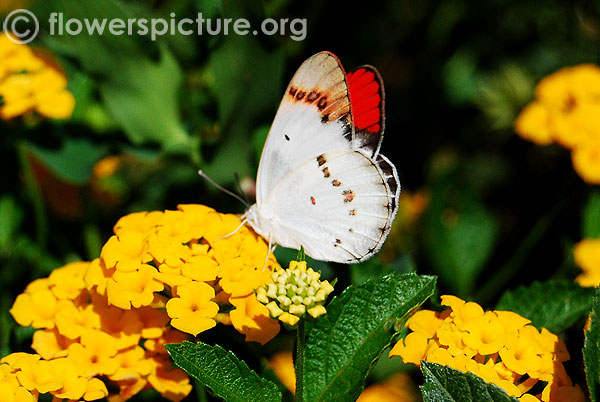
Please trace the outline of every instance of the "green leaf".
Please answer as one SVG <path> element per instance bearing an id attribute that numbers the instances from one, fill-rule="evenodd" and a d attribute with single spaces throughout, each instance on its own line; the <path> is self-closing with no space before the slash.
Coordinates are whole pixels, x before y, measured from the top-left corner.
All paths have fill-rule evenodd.
<path id="1" fill-rule="evenodd" d="M 600 238 L 600 191 L 594 191 L 590 196 L 583 212 L 583 238 Z"/>
<path id="2" fill-rule="evenodd" d="M 156 142 L 162 144 L 164 148 L 170 151 L 184 151 L 186 147 L 193 146 L 192 140 L 183 128 L 179 118 L 177 97 L 182 78 L 180 68 L 169 50 L 165 47 L 160 47 L 160 56 L 157 63 L 145 58 L 136 60 L 126 59 L 120 68 L 120 74 L 100 86 L 107 107 L 116 120 L 120 122 L 131 140 L 136 143 Z"/>
<path id="3" fill-rule="evenodd" d="M 11 195 L 5 194 L 0 197 L 0 215 L 3 219 L 0 219 L 0 255 L 5 252 L 9 252 L 10 247 L 15 241 L 23 219 L 24 212 Z"/>
<path id="4" fill-rule="evenodd" d="M 420 387 L 423 394 L 423 402 L 482 402 L 486 401 L 493 402 L 519 402 L 516 398 L 509 396 L 504 390 L 493 384 L 488 383 L 479 377 L 471 373 L 464 373 L 451 368 L 433 363 L 422 361 L 422 371 L 424 378 L 424 384 Z"/>
<path id="5" fill-rule="evenodd" d="M 248 142 L 249 134 L 255 130 L 258 121 L 264 121 L 265 116 L 274 117 L 280 100 L 285 89 L 282 84 L 283 76 L 284 55 L 281 49 L 265 50 L 255 37 L 231 35 L 224 38 L 222 45 L 211 53 L 209 64 L 211 70 L 214 75 L 215 89 L 219 110 L 219 124 L 223 134 L 222 142 L 208 165 L 203 167 L 207 174 L 219 183 L 232 182 L 234 171 L 242 175 L 251 174 L 250 167 L 254 156 Z M 228 8 L 239 7 L 240 2 L 227 2 Z M 235 17 L 239 10 L 227 10 L 226 15 Z"/>
<path id="6" fill-rule="evenodd" d="M 308 332 L 305 353 L 305 363 L 303 372 L 296 374 L 304 376 L 304 400 L 313 402 L 320 401 L 353 401 L 357 399 L 363 388 L 364 381 L 372 366 L 386 347 L 392 342 L 393 336 L 391 329 L 395 321 L 420 305 L 432 295 L 436 281 L 435 277 L 407 274 L 403 275 L 390 275 L 358 285 L 349 286 L 340 296 L 334 298 L 327 307 L 327 314 L 320 318 Z"/>
<path id="7" fill-rule="evenodd" d="M 282 396 L 275 384 L 258 376 L 256 372 L 248 368 L 245 362 L 241 361 L 231 352 L 224 349 L 218 345 L 212 346 L 201 342 L 195 343 L 185 341 L 181 344 L 169 344 L 165 345 L 175 364 L 213 391 L 216 395 L 227 401 L 251 402 L 255 401 L 260 402 L 281 401 Z"/>
<path id="8" fill-rule="evenodd" d="M 593 402 L 597 402 L 600 397 L 600 288 L 596 288 L 593 300 L 593 305 L 590 317 L 590 328 L 585 334 L 585 338 L 583 351 L 583 355 L 585 367 L 586 378 L 591 400 Z"/>
<path id="9" fill-rule="evenodd" d="M 179 116 L 178 92 L 182 81 L 181 69 L 169 49 L 165 46 L 157 45 L 148 38 L 135 35 L 112 35 L 106 26 L 103 35 L 73 35 L 53 36 L 48 39 L 48 44 L 58 52 L 77 59 L 87 74 L 98 78 L 99 88 L 104 102 L 111 115 L 124 130 L 130 140 L 136 144 L 149 143 L 159 143 L 165 149 L 172 151 L 194 152 L 197 146 L 184 128 Z M 138 8 L 119 0 L 107 0 L 100 2 L 83 2 L 76 0 L 51 0 L 55 12 L 62 12 L 64 21 L 74 18 L 80 21 L 95 19 L 99 21 L 118 19 L 126 21 L 142 16 L 147 18 L 150 11 Z"/>
<path id="10" fill-rule="evenodd" d="M 594 288 L 584 288 L 571 281 L 549 281 L 547 282 L 535 282 L 528 286 L 522 286 L 513 291 L 506 292 L 496 306 L 496 310 L 509 310 L 531 320 L 533 325 L 539 329 L 543 327 L 554 333 L 562 332 L 579 320 L 587 316 L 592 306 Z"/>
<path id="11" fill-rule="evenodd" d="M 107 153 L 108 149 L 107 145 L 99 145 L 84 139 L 79 139 L 69 138 L 62 143 L 60 148 L 54 149 L 45 148 L 32 144 L 27 144 L 27 149 L 47 167 L 54 174 L 62 180 L 75 184 L 83 184 L 87 183 L 92 172 L 94 164 L 103 156 Z"/>
<path id="12" fill-rule="evenodd" d="M 478 275 L 483 268 L 491 254 L 497 238 L 498 226 L 495 218 L 473 192 L 459 186 L 450 175 L 435 186 L 430 205 L 425 215 L 425 238 L 429 256 L 436 272 L 440 275 L 440 280 L 456 294 L 460 296 L 468 295 L 474 287 Z"/>

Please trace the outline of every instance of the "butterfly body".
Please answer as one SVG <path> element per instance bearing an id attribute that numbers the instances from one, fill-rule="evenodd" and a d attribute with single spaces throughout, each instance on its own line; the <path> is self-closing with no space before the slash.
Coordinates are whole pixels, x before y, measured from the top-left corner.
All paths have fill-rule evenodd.
<path id="1" fill-rule="evenodd" d="M 394 165 L 379 153 L 383 127 L 383 88 L 379 75 L 370 67 L 365 67 L 347 76 L 337 58 L 332 53 L 322 52 L 308 59 L 293 77 L 287 89 L 267 138 L 260 161 L 257 182 L 257 201 L 245 214 L 248 223 L 256 232 L 273 243 L 286 247 L 299 249 L 303 245 L 307 254 L 315 259 L 348 263 L 363 261 L 378 251 L 387 236 L 396 213 L 400 187 Z M 354 83 L 354 92 L 362 96 L 351 100 L 352 87 L 348 83 Z M 359 114 L 352 114 L 354 105 Z"/>

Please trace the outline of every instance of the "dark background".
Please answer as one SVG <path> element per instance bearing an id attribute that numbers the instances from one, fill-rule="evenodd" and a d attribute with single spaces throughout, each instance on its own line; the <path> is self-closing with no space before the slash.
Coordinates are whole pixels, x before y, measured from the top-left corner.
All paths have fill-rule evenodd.
<path id="1" fill-rule="evenodd" d="M 362 3 L 280 0 L 257 2 L 183 0 L 126 2 L 122 1 L 54 0 L 29 3 L 42 22 L 42 36 L 31 45 L 50 51 L 61 61 L 78 104 L 72 119 L 64 122 L 48 121 L 32 116 L 0 123 L 0 157 L 8 168 L 1 177 L 0 220 L 0 349 L 3 355 L 29 347 L 31 329 L 18 328 L 7 312 L 15 298 L 30 281 L 69 261 L 95 258 L 118 218 L 132 211 L 174 209 L 180 203 L 203 203 L 223 212 L 242 213 L 245 206 L 214 189 L 195 174 L 200 167 L 219 183 L 235 190 L 235 173 L 241 177 L 241 186 L 250 193 L 264 139 L 288 81 L 302 61 L 321 50 L 333 51 L 348 70 L 365 63 L 377 66 L 386 86 L 387 126 L 382 152 L 396 164 L 405 196 L 393 231 L 380 256 L 358 266 L 330 266 L 314 262 L 329 277 L 339 277 L 338 292 L 347 285 L 392 270 L 439 274 L 440 294 L 454 294 L 491 308 L 504 291 L 537 280 L 574 277 L 578 272 L 572 260 L 572 245 L 583 237 L 582 219 L 588 200 L 597 188 L 585 184 L 572 169 L 569 151 L 556 145 L 540 147 L 521 139 L 513 131 L 514 118 L 533 97 L 534 86 L 541 78 L 565 66 L 599 61 L 600 7 L 596 2 L 526 1 L 387 1 Z M 139 17 L 166 16 L 174 10 L 180 18 L 202 12 L 205 18 L 245 17 L 256 26 L 265 18 L 307 18 L 307 38 L 296 42 L 288 36 L 165 36 L 153 42 L 147 37 L 50 37 L 47 33 L 48 14 L 61 11 L 68 18 Z M 287 341 L 283 339 L 264 349 L 248 347 L 226 327 L 207 332 L 205 340 L 232 337 L 228 347 L 237 351 L 256 369 L 261 355 L 269 354 Z M 93 166 L 107 156 L 119 165 L 110 175 L 99 174 Z M 418 192 L 428 200 L 424 212 L 411 214 L 410 196 Z M 282 262 L 294 254 L 279 251 Z"/>

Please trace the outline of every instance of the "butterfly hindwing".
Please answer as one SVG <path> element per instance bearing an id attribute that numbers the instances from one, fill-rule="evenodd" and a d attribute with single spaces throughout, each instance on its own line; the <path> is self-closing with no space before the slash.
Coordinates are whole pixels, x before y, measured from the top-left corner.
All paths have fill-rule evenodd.
<path id="1" fill-rule="evenodd" d="M 352 148 L 353 123 L 345 71 L 336 56 L 328 52 L 321 52 L 306 60 L 297 71 L 290 83 L 281 102 L 261 155 L 257 180 L 257 203 L 261 202 L 278 182 L 289 172 L 307 160 L 325 152 L 329 152 Z"/>
<path id="2" fill-rule="evenodd" d="M 354 132 L 352 141 L 354 149 L 360 149 L 372 157 L 375 158 L 379 152 L 385 126 L 385 99 L 383 81 L 377 69 L 369 65 L 365 65 L 354 70 L 347 74 L 347 79 L 351 102 L 351 106 L 354 125 Z"/>
<path id="3" fill-rule="evenodd" d="M 263 222 L 257 230 L 268 232 L 281 246 L 293 248 L 304 246 L 307 254 L 316 259 L 346 263 L 355 263 L 364 260 L 379 250 L 388 233 L 396 211 L 395 207 L 391 202 L 395 195 L 389 185 L 387 175 L 372 158 L 359 150 L 344 150 L 321 154 L 305 162 L 284 177 L 273 189 L 260 207 L 262 216 L 272 220 L 268 222 Z"/>

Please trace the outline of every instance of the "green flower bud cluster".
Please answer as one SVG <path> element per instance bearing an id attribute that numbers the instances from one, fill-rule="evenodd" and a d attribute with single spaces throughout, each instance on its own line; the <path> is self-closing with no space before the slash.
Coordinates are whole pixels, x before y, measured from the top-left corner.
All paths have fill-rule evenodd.
<path id="1" fill-rule="evenodd" d="M 265 305 L 269 311 L 272 318 L 277 318 L 289 327 L 294 328 L 306 313 L 315 319 L 327 312 L 323 305 L 334 288 L 327 280 L 321 281 L 320 274 L 307 266 L 305 261 L 291 261 L 289 268 L 278 270 L 271 274 L 272 281 L 256 289 L 256 299 Z"/>

